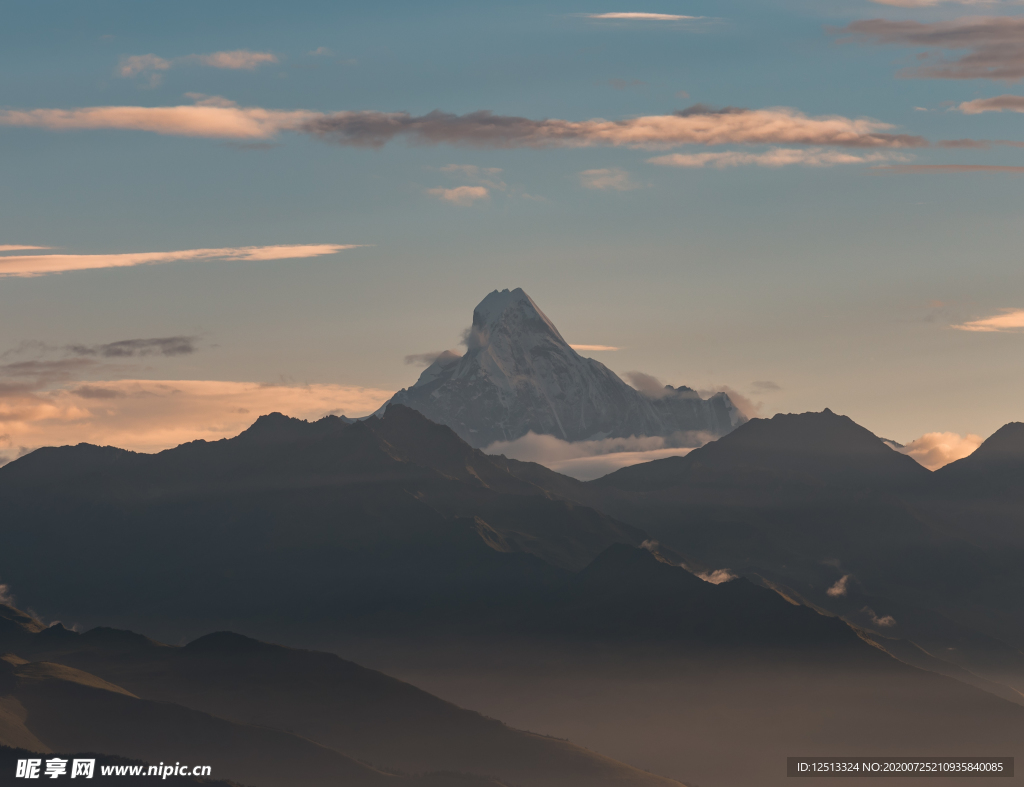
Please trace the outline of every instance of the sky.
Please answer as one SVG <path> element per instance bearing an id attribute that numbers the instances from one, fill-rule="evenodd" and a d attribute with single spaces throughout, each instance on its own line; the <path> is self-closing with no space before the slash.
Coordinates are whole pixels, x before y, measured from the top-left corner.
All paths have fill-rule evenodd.
<path id="1" fill-rule="evenodd" d="M 908 444 L 932 467 L 963 454 L 1007 421 L 1024 420 L 1024 279 L 1021 211 L 1024 171 L 1024 4 L 930 0 L 649 0 L 568 2 L 134 2 L 34 0 L 7 4 L 0 74 L 0 463 L 40 445 L 89 441 L 155 451 L 188 439 L 230 436 L 270 409 L 305 418 L 368 414 L 421 371 L 405 357 L 455 348 L 476 304 L 492 289 L 523 287 L 573 344 L 617 348 L 585 351 L 619 373 L 642 372 L 669 384 L 737 392 L 758 415 L 832 408 L 890 440 Z"/>

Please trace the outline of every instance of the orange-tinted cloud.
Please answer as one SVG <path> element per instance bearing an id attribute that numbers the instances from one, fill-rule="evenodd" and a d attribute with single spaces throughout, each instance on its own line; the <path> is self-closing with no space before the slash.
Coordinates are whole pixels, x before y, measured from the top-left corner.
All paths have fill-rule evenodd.
<path id="1" fill-rule="evenodd" d="M 432 188 L 427 190 L 428 194 L 448 202 L 455 205 L 464 206 L 469 206 L 481 200 L 489 198 L 490 194 L 488 188 L 481 186 L 460 186 L 452 188 Z"/>
<path id="2" fill-rule="evenodd" d="M 999 96 L 983 99 L 976 99 L 958 104 L 957 109 L 965 114 L 978 114 L 991 111 L 998 112 L 1006 111 L 1024 113 L 1024 96 L 1004 94 Z"/>
<path id="3" fill-rule="evenodd" d="M 890 445 L 897 451 L 910 456 L 930 470 L 935 470 L 952 462 L 970 455 L 984 442 L 980 436 L 972 434 L 964 436 L 948 432 L 936 432 L 926 434 L 904 446 Z"/>
<path id="4" fill-rule="evenodd" d="M 327 255 L 359 246 L 331 244 L 306 244 L 306 245 L 247 247 L 111 254 L 53 254 L 0 256 L 0 277 L 32 277 L 71 271 L 158 264 L 186 260 L 198 261 L 209 260 L 241 260 L 252 261 L 298 259 Z"/>
<path id="5" fill-rule="evenodd" d="M 250 107 L 207 105 L 185 105 L 166 107 L 109 106 L 69 109 L 0 110 L 0 125 L 43 128 L 57 131 L 114 129 L 144 131 L 166 135 L 227 139 L 258 140 L 271 138 L 283 130 L 296 130 L 318 117 L 321 113 L 299 110 L 284 111 Z"/>
<path id="6" fill-rule="evenodd" d="M 816 167 L 829 167 L 839 164 L 860 164 L 891 160 L 891 154 L 881 153 L 861 154 L 857 155 L 842 151 L 814 148 L 809 149 L 777 148 L 763 153 L 750 153 L 739 151 L 727 151 L 690 154 L 669 154 L 648 159 L 648 163 L 666 166 L 693 168 L 711 167 L 722 168 L 749 165 L 775 168 L 793 165 Z"/>
<path id="7" fill-rule="evenodd" d="M 300 131 L 337 144 L 377 148 L 399 137 L 423 144 L 445 144 L 492 148 L 620 146 L 661 150 L 681 145 L 760 144 L 789 144 L 870 148 L 909 148 L 926 146 L 928 141 L 918 136 L 890 133 L 892 125 L 875 120 L 828 116 L 810 117 L 790 107 L 750 110 L 731 108 L 716 110 L 700 105 L 673 114 L 636 117 L 617 121 L 593 119 L 578 122 L 555 119 L 535 120 L 480 111 L 461 116 L 437 111 L 418 117 L 405 112 L 347 111 L 328 114 L 303 110 L 275 110 L 231 105 L 222 99 L 204 98 L 200 104 L 168 107 L 109 106 L 69 109 L 0 110 L 0 125 L 44 128 L 54 130 L 125 129 L 171 135 L 245 140 L 268 139 L 283 131 Z"/>
<path id="8" fill-rule="evenodd" d="M 872 166 L 873 170 L 895 174 L 958 174 L 982 172 L 1012 174 L 1024 174 L 1024 166 L 985 165 L 963 164 L 935 165 L 882 165 Z"/>
<path id="9" fill-rule="evenodd" d="M 951 326 L 955 329 L 976 332 L 1024 332 L 1024 309 L 1009 308 L 1001 310 L 998 315 Z M 1024 172 L 1024 167 L 1020 168 Z"/>

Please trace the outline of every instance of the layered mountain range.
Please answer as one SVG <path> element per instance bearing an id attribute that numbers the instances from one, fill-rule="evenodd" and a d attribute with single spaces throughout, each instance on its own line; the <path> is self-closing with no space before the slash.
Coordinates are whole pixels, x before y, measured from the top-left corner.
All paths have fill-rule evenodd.
<path id="1" fill-rule="evenodd" d="M 493 293 L 477 310 L 466 356 L 439 358 L 407 392 L 459 421 L 448 426 L 397 400 L 365 420 L 331 416 L 312 423 L 270 413 L 234 438 L 190 443 L 152 455 L 90 445 L 40 449 L 0 469 L 0 590 L 86 634 L 1 606 L 0 751 L 100 751 L 104 756 L 153 760 L 170 739 L 191 758 L 218 763 L 217 775 L 256 785 L 302 783 L 438 787 L 565 784 L 651 787 L 676 781 L 718 787 L 785 784 L 780 752 L 907 754 L 938 750 L 1024 756 L 1024 500 L 1024 424 L 1008 424 L 970 456 L 932 474 L 850 419 L 827 410 L 739 422 L 720 397 L 722 421 L 707 415 L 715 400 L 688 399 L 722 436 L 685 455 L 629 467 L 587 483 L 477 448 L 533 430 L 572 439 L 686 428 L 676 389 L 654 399 L 629 387 L 598 363 L 577 356 L 523 292 Z M 492 433 L 466 431 L 493 418 Z"/>
<path id="2" fill-rule="evenodd" d="M 570 441 L 591 440 L 612 437 L 657 436 L 686 441 L 691 432 L 713 437 L 725 434 L 746 420 L 725 392 L 703 400 L 692 388 L 668 386 L 651 397 L 631 387 L 600 362 L 580 356 L 563 338 L 557 329 L 522 289 L 493 291 L 474 309 L 471 329 L 467 333 L 465 355 L 443 352 L 424 370 L 414 386 L 398 392 L 388 403 L 405 405 L 422 413 L 435 422 L 448 426 L 473 447 L 482 448 L 499 441 L 512 441 L 531 432 Z"/>

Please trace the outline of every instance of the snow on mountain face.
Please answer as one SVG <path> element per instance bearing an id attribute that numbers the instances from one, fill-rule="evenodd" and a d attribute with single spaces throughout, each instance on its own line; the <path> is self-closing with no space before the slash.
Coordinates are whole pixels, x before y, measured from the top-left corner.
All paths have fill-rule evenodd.
<path id="1" fill-rule="evenodd" d="M 442 353 L 421 375 L 415 386 L 398 392 L 389 402 L 410 406 L 436 422 L 448 425 L 470 444 L 481 449 L 494 442 L 514 440 L 531 431 L 569 441 L 636 436 L 672 436 L 682 432 L 705 432 L 719 437 L 746 420 L 724 392 L 705 400 L 689 389 L 666 387 L 664 395 L 654 400 L 632 388 L 601 363 L 579 355 L 565 341 L 556 328 L 522 289 L 493 291 L 474 310 L 472 326 L 466 335 L 467 353 L 460 357 L 451 352 Z"/>

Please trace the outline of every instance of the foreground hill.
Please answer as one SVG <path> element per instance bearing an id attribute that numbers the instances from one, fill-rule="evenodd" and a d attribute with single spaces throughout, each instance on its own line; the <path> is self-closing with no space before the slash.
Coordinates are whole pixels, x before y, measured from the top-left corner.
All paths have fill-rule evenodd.
<path id="1" fill-rule="evenodd" d="M 97 629 L 79 635 L 58 625 L 45 629 L 15 610 L 0 608 L 4 618 L 23 628 L 19 637 L 11 625 L 0 636 L 0 651 L 15 646 L 33 661 L 7 655 L 0 693 L 23 710 L 24 719 L 0 727 L 0 743 L 42 751 L 87 749 L 146 759 L 174 757 L 183 761 L 214 765 L 214 773 L 253 785 L 302 784 L 482 787 L 506 781 L 524 787 L 671 787 L 679 783 L 643 772 L 563 741 L 523 732 L 441 700 L 410 685 L 328 654 L 275 646 L 227 632 L 208 635 L 183 647 L 166 646 L 125 630 Z M 396 777 L 392 769 L 421 776 Z M 484 772 L 487 778 L 452 775 Z M 385 773 L 367 765 L 368 761 L 387 768 Z"/>

